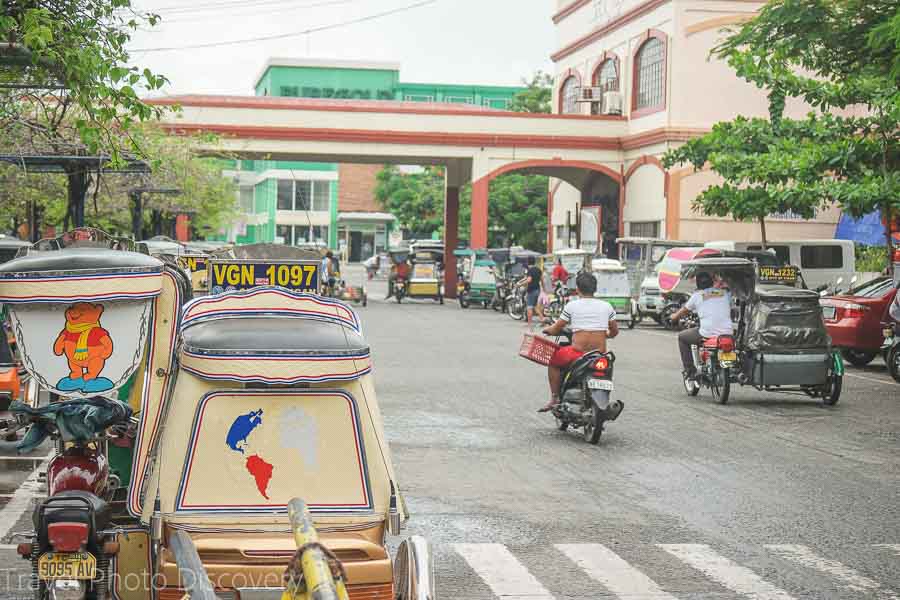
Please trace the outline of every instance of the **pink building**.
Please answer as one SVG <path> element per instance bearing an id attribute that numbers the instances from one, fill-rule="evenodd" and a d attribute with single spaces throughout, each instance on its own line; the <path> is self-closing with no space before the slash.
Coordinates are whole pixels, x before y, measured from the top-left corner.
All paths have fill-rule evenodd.
<path id="1" fill-rule="evenodd" d="M 659 159 L 669 149 L 711 129 L 714 123 L 738 116 L 767 116 L 766 93 L 739 79 L 725 62 L 709 56 L 711 50 L 723 36 L 723 28 L 749 19 L 764 3 L 751 0 L 558 0 L 555 16 L 557 51 L 551 56 L 556 66 L 554 105 L 559 114 L 621 114 L 626 118 L 627 132 L 621 139 L 621 160 L 606 165 L 622 174 L 622 187 L 607 178 L 597 177 L 595 183 L 582 191 L 559 179 L 551 179 L 551 233 L 554 247 L 565 247 L 578 209 L 596 213 L 606 238 L 625 235 L 704 241 L 724 239 L 744 241 L 759 240 L 759 225 L 703 216 L 691 210 L 693 198 L 718 178 L 711 172 L 695 173 L 691 167 L 663 170 Z M 809 222 L 788 214 L 772 216 L 768 228 L 769 239 L 832 238 L 840 213 L 831 208 Z M 579 102 L 584 87 L 602 88 L 595 102 Z M 803 116 L 809 107 L 788 102 L 787 116 Z"/>

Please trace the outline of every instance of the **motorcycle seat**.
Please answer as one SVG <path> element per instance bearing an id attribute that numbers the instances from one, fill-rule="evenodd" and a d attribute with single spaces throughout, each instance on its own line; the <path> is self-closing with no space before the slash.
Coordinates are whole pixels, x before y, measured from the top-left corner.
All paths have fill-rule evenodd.
<path id="1" fill-rule="evenodd" d="M 729 339 L 734 340 L 734 336 L 728 335 L 724 335 L 720 336 L 715 336 L 704 338 L 703 345 L 704 348 L 719 348 L 720 339 Z"/>
<path id="2" fill-rule="evenodd" d="M 98 531 L 108 528 L 113 511 L 108 503 L 94 494 L 83 491 L 64 491 L 42 501 L 36 508 L 32 516 L 33 523 L 36 531 L 41 532 L 41 536 L 46 535 L 46 527 L 41 527 L 40 520 L 43 512 L 45 526 L 54 523 L 67 522 L 84 523 L 90 525 L 90 513 L 86 510 L 89 504 L 94 515 L 95 525 Z M 44 544 L 47 540 L 41 539 L 39 543 Z M 93 531 L 91 535 L 96 535 L 97 531 Z"/>

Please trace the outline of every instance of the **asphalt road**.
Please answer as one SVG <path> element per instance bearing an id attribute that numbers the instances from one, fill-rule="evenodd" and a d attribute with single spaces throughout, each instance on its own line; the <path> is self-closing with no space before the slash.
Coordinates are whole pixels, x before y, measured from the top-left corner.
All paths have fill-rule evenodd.
<path id="1" fill-rule="evenodd" d="M 594 447 L 574 434 L 557 432 L 551 417 L 534 412 L 548 397 L 545 369 L 516 356 L 525 326 L 495 312 L 424 301 L 397 303 L 374 301 L 360 311 L 374 354 L 376 383 L 399 476 L 412 516 L 407 532 L 426 536 L 435 544 L 438 598 L 491 599 L 701 598 L 814 599 L 896 598 L 900 593 L 900 453 L 900 389 L 879 366 L 847 372 L 842 400 L 833 408 L 808 398 L 738 389 L 727 406 L 714 404 L 707 393 L 691 399 L 682 390 L 674 335 L 655 326 L 640 326 L 615 338 L 617 395 L 627 406 Z M 372 296 L 382 289 L 376 281 Z"/>
<path id="2" fill-rule="evenodd" d="M 879 365 L 847 373 L 842 400 L 833 408 L 805 398 L 736 389 L 728 406 L 716 405 L 707 394 L 688 399 L 681 388 L 674 336 L 652 325 L 623 332 L 611 345 L 616 354 L 616 394 L 627 404 L 619 420 L 609 425 L 598 446 L 587 445 L 577 434 L 557 432 L 551 417 L 534 412 L 548 398 L 545 370 L 516 356 L 524 326 L 494 312 L 426 301 L 383 302 L 384 282 L 371 285 L 369 306 L 359 309 L 373 351 L 376 385 L 402 489 L 412 514 L 406 533 L 424 535 L 434 543 L 438 598 L 460 600 L 714 599 L 749 598 L 754 600 L 900 598 L 900 452 L 900 390 Z M 15 506 L 41 490 L 34 478 L 36 461 L 9 460 L 10 451 L 0 448 L 0 497 L 0 531 L 22 529 L 28 514 Z M 13 575 L 23 567 L 9 547 L 0 547 L 0 576 Z M 13 579 L 0 580 L 0 597 L 24 597 Z"/>

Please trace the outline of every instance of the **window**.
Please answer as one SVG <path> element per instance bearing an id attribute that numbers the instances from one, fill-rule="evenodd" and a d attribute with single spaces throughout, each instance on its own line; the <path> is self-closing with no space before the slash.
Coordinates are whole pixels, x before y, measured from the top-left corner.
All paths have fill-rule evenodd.
<path id="1" fill-rule="evenodd" d="M 664 106 L 665 92 L 665 43 L 660 39 L 652 36 L 638 50 L 635 60 L 635 79 L 636 83 L 634 107 L 637 110 Z"/>
<path id="2" fill-rule="evenodd" d="M 509 100 L 505 99 L 485 98 L 483 100 L 483 106 L 491 108 L 504 110 L 508 109 L 509 105 Z"/>
<path id="3" fill-rule="evenodd" d="M 328 234 L 329 226 L 313 226 L 312 231 L 312 235 L 310 241 L 314 242 L 318 242 L 326 244 L 328 243 Z"/>
<path id="4" fill-rule="evenodd" d="M 577 100 L 578 92 L 578 83 L 577 78 L 573 76 L 569 76 L 562 85 L 560 92 L 560 100 L 561 114 L 575 114 L 579 113 Z"/>
<path id="5" fill-rule="evenodd" d="M 308 181 L 295 181 L 294 194 L 294 205 L 293 210 L 308 211 L 311 209 L 311 195 L 312 182 Z"/>
<path id="6" fill-rule="evenodd" d="M 330 209 L 330 201 L 331 189 L 330 182 L 326 181 L 316 181 L 313 189 L 312 210 L 315 211 L 319 211 L 328 212 Z"/>
<path id="7" fill-rule="evenodd" d="M 405 101 L 420 102 L 434 102 L 434 97 L 430 95 L 418 95 L 412 94 L 410 95 L 405 95 L 404 98 Z"/>
<path id="8" fill-rule="evenodd" d="M 254 186 L 241 186 L 239 192 L 239 209 L 241 213 L 250 214 L 255 212 L 254 199 Z"/>
<path id="9" fill-rule="evenodd" d="M 280 238 L 282 243 L 286 245 L 293 245 L 292 231 L 292 227 L 289 225 L 276 225 L 276 238 Z"/>
<path id="10" fill-rule="evenodd" d="M 293 186 L 294 182 L 291 180 L 278 180 L 277 191 L 277 210 L 293 210 Z"/>
<path id="11" fill-rule="evenodd" d="M 474 104 L 474 100 L 472 97 L 456 96 L 445 96 L 444 101 L 448 103 Z"/>
<path id="12" fill-rule="evenodd" d="M 839 269 L 843 267 L 843 250 L 841 246 L 834 245 L 808 246 L 801 246 L 801 269 Z"/>
<path id="13" fill-rule="evenodd" d="M 277 209 L 285 211 L 315 211 L 328 212 L 330 208 L 331 185 L 329 181 L 305 181 L 279 180 L 277 191 Z"/>
<path id="14" fill-rule="evenodd" d="M 889 278 L 876 278 L 857 287 L 849 291 L 848 295 L 871 298 L 879 298 L 890 292 L 894 287 L 893 280 Z"/>
<path id="15" fill-rule="evenodd" d="M 607 58 L 595 72 L 592 85 L 601 89 L 604 93 L 610 91 L 619 91 L 619 78 L 617 61 L 613 58 Z M 602 96 L 600 101 L 591 103 L 592 114 L 602 114 Z"/>
<path id="16" fill-rule="evenodd" d="M 308 242 L 309 240 L 309 235 L 310 227 L 303 225 L 293 225 L 294 231 L 294 244 L 297 245 Z"/>
<path id="17" fill-rule="evenodd" d="M 651 222 L 631 222 L 629 225 L 629 235 L 632 237 L 638 237 L 657 238 L 659 235 L 659 221 L 653 221 Z"/>
<path id="18" fill-rule="evenodd" d="M 790 249 L 788 246 L 778 245 L 767 245 L 766 251 L 774 251 L 777 258 L 781 264 L 791 264 L 790 255 Z M 763 249 L 761 245 L 755 245 L 753 246 L 747 246 L 747 251 L 763 252 Z"/>

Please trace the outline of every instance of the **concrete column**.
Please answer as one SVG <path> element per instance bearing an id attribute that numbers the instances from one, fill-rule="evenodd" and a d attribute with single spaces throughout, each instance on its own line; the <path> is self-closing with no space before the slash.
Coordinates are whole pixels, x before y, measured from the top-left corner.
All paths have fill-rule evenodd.
<path id="1" fill-rule="evenodd" d="M 445 186 L 444 239 L 444 296 L 454 300 L 457 296 L 457 273 L 456 258 L 453 253 L 458 244 L 459 208 L 460 190 L 459 186 L 451 186 L 449 184 Z"/>
<path id="2" fill-rule="evenodd" d="M 487 248 L 488 239 L 488 205 L 490 181 L 485 177 L 473 183 L 472 189 L 471 210 L 471 222 L 470 245 L 472 249 L 483 249 Z"/>

